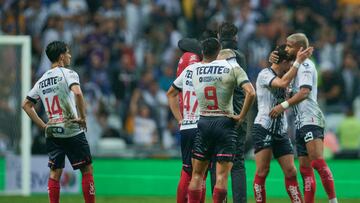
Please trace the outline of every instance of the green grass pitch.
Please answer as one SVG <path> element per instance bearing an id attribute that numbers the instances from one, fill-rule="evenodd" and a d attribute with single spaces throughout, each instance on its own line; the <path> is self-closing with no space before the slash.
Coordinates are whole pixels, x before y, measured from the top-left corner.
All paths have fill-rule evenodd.
<path id="1" fill-rule="evenodd" d="M 157 197 L 153 196 L 145 197 L 122 197 L 116 196 L 110 197 L 100 196 L 96 198 L 96 203 L 172 203 L 176 202 L 175 197 Z M 10 196 L 0 196 L 0 202 L 3 203 L 48 203 L 48 198 L 44 195 L 34 195 L 30 197 Z M 84 202 L 82 196 L 74 195 L 75 196 L 67 195 L 61 197 L 61 203 L 80 203 Z M 290 203 L 289 199 L 279 199 L 271 198 L 266 201 L 269 203 Z M 339 199 L 339 202 L 344 203 L 353 203 L 360 202 L 360 199 Z M 325 198 L 321 200 L 316 200 L 317 203 L 329 203 Z M 254 203 L 254 199 L 249 199 L 248 203 Z M 209 196 L 206 202 L 208 203 L 212 202 Z M 227 203 L 233 203 L 230 199 Z"/>

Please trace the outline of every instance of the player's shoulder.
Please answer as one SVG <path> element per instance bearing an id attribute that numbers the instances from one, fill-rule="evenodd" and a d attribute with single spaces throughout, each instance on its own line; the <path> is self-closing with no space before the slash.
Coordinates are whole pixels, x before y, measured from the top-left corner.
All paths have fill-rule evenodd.
<path id="1" fill-rule="evenodd" d="M 76 74 L 77 76 L 77 72 L 72 69 L 66 68 L 60 68 L 64 73 L 71 74 Z"/>
<path id="2" fill-rule="evenodd" d="M 272 68 L 267 67 L 269 68 L 264 68 L 259 72 L 258 76 L 273 75 L 275 75 L 271 69 Z"/>
<path id="3" fill-rule="evenodd" d="M 304 70 L 310 71 L 311 70 L 315 71 L 316 69 L 315 64 L 312 60 L 308 59 L 307 59 L 301 64 L 300 68 Z"/>

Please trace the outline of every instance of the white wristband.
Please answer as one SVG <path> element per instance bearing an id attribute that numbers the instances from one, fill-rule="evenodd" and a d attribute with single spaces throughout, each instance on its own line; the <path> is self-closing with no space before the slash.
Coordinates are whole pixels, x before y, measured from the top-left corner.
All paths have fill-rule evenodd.
<path id="1" fill-rule="evenodd" d="M 289 102 L 287 101 L 285 101 L 280 104 L 284 109 L 290 108 L 289 107 Z"/>
<path id="2" fill-rule="evenodd" d="M 302 64 L 297 61 L 295 61 L 292 66 L 298 69 L 300 66 Z"/>

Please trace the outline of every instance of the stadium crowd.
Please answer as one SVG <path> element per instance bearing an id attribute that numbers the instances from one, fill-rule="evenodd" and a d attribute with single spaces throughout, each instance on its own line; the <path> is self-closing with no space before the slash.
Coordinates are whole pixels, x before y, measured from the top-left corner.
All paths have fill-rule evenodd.
<path id="1" fill-rule="evenodd" d="M 166 92 L 174 80 L 178 61 L 181 53 L 177 46 L 178 41 L 184 37 L 199 38 L 205 30 L 216 30 L 223 21 L 233 22 L 238 28 L 238 48 L 246 55 L 249 79 L 254 83 L 261 69 L 269 66 L 268 59 L 271 51 L 278 45 L 285 42 L 287 35 L 296 32 L 303 32 L 309 37 L 310 43 L 315 49 L 313 57 L 319 71 L 319 100 L 328 122 L 327 135 L 336 139 L 335 144 L 330 140 L 327 145 L 334 152 L 340 149 L 360 150 L 360 101 L 359 97 L 360 89 L 360 2 L 348 0 L 315 0 L 311 1 L 287 0 L 126 0 L 0 0 L 0 35 L 30 35 L 32 43 L 32 78 L 34 82 L 50 67 L 50 63 L 43 51 L 48 43 L 55 40 L 61 40 L 71 45 L 72 58 L 74 62 L 71 66 L 79 73 L 87 103 L 88 137 L 89 143 L 95 154 L 100 153 L 103 141 L 109 139 L 113 145 L 115 140 L 120 141 L 116 147 L 147 149 L 173 149 L 178 147 L 178 127 L 168 107 Z M 7 148 L 10 130 L 7 124 L 16 110 L 9 99 L 11 87 L 0 84 L 0 123 L 5 125 L 0 127 L 0 151 Z M 33 153 L 45 153 L 41 146 L 45 138 L 39 130 L 34 130 L 34 138 Z M 0 83 L 6 84 L 9 79 L 16 77 L 10 73 L 16 70 L 8 68 L 9 74 L 0 74 Z"/>

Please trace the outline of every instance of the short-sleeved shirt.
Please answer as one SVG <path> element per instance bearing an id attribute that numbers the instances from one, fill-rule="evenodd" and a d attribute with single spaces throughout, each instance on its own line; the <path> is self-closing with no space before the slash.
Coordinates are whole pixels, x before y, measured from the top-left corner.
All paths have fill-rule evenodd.
<path id="1" fill-rule="evenodd" d="M 318 80 L 317 76 L 317 72 L 314 63 L 310 59 L 306 59 L 300 66 L 296 76 L 292 82 L 290 87 L 293 94 L 295 94 L 300 91 L 300 88 L 305 87 L 311 89 L 309 96 L 304 100 L 298 104 L 293 106 L 293 109 L 296 117 L 296 121 L 295 119 L 297 130 L 306 125 L 315 125 L 324 128 L 325 126 L 325 121 L 324 116 L 317 102 L 317 80 Z"/>
<path id="2" fill-rule="evenodd" d="M 71 122 L 71 120 L 78 118 L 78 114 L 75 101 L 74 95 L 70 89 L 72 85 L 80 85 L 78 74 L 74 71 L 66 68 L 57 67 L 51 69 L 44 73 L 42 77 L 36 82 L 34 86 L 27 95 L 27 99 L 35 103 L 39 100 L 41 100 L 43 104 L 49 120 L 49 127 L 54 127 L 55 131 L 52 131 L 52 136 L 61 138 L 70 137 L 77 135 L 83 131 L 77 123 Z"/>
<path id="3" fill-rule="evenodd" d="M 190 65 L 181 73 L 179 77 L 174 81 L 173 86 L 175 88 L 182 92 L 183 109 L 182 111 L 183 115 L 183 119 L 182 123 L 180 127 L 180 130 L 190 129 L 193 128 L 197 128 L 197 123 L 199 119 L 199 113 L 198 102 L 193 85 L 192 79 L 193 71 L 193 67 L 195 67 L 195 65 Z"/>
<path id="4" fill-rule="evenodd" d="M 195 90 L 199 104 L 200 111 L 200 115 L 207 116 L 223 116 L 233 114 L 233 94 L 235 86 L 241 86 L 245 83 L 249 82 L 248 78 L 244 70 L 235 62 L 230 62 L 226 60 L 216 60 L 210 63 L 200 63 L 194 64 L 193 71 L 193 75 L 192 79 Z"/>
<path id="5" fill-rule="evenodd" d="M 262 70 L 259 74 L 256 82 L 256 86 L 258 106 L 258 113 L 255 119 L 255 124 L 260 124 L 264 128 L 270 132 L 276 134 L 282 134 L 286 133 L 287 129 L 287 122 L 284 113 L 282 115 L 275 119 L 270 118 L 269 114 L 272 109 L 277 105 L 284 101 L 286 96 L 286 91 L 282 88 L 272 88 L 271 85 L 272 81 L 278 76 L 271 68 L 267 68 Z"/>

